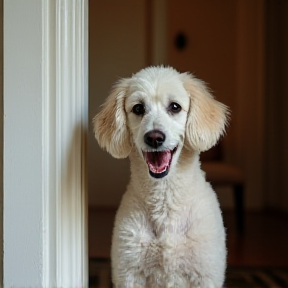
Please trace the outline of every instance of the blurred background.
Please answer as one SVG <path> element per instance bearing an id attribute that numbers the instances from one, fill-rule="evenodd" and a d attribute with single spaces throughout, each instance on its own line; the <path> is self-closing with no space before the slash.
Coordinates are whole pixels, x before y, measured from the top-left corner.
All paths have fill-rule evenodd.
<path id="1" fill-rule="evenodd" d="M 286 247 L 288 242 L 288 118 L 288 1 L 284 0 L 176 0 L 126 0 L 117 1 L 90 0 L 89 13 L 89 124 L 108 95 L 111 85 L 120 78 L 130 76 L 146 66 L 162 64 L 170 65 L 180 71 L 190 71 L 197 77 L 207 82 L 216 98 L 231 108 L 231 120 L 227 133 L 221 143 L 221 161 L 237 167 L 243 175 L 244 199 L 244 226 L 241 234 L 237 229 L 234 218 L 235 200 L 232 186 L 215 187 L 223 212 L 228 235 L 229 264 L 238 265 L 288 265 L 288 252 Z M 92 124 L 89 133 L 88 149 L 89 221 L 89 256 L 94 257 L 109 257 L 111 231 L 115 212 L 128 182 L 130 173 L 128 160 L 116 160 L 100 149 L 93 135 Z"/>

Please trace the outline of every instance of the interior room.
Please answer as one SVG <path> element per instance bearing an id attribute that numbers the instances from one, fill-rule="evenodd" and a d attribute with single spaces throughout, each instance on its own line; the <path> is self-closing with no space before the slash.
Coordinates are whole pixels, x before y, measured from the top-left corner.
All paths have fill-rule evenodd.
<path id="1" fill-rule="evenodd" d="M 288 122 L 286 118 L 288 104 L 288 1 L 258 0 L 253 1 L 233 0 L 208 1 L 188 0 L 143 0 L 101 1 L 89 0 L 89 117 L 88 156 L 89 226 L 90 287 L 110 287 L 109 261 L 113 223 L 116 211 L 129 179 L 129 159 L 115 159 L 99 147 L 94 137 L 92 122 L 93 118 L 108 95 L 111 87 L 118 79 L 130 76 L 142 68 L 152 65 L 166 65 L 171 66 L 182 72 L 188 71 L 208 83 L 216 99 L 230 107 L 231 114 L 229 126 L 225 135 L 216 147 L 202 155 L 203 167 L 210 161 L 220 163 L 218 174 L 208 168 L 206 173 L 216 191 L 223 213 L 227 236 L 228 260 L 227 287 L 288 287 L 288 185 L 286 180 L 288 173 Z"/>

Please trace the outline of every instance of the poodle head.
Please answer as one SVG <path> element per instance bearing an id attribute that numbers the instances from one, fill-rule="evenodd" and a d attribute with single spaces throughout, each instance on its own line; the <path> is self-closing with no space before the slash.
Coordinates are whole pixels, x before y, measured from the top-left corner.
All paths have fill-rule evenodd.
<path id="1" fill-rule="evenodd" d="M 176 164 L 183 147 L 190 151 L 199 152 L 207 150 L 217 143 L 218 139 L 224 132 L 227 121 L 228 110 L 226 106 L 215 100 L 203 82 L 188 73 L 180 73 L 169 67 L 149 67 L 138 72 L 130 78 L 121 80 L 114 86 L 101 111 L 94 119 L 94 128 L 95 136 L 101 147 L 106 149 L 111 155 L 117 158 L 126 158 L 131 152 L 134 146 L 138 152 L 140 156 L 147 166 L 150 175 L 155 178 L 163 178 Z"/>

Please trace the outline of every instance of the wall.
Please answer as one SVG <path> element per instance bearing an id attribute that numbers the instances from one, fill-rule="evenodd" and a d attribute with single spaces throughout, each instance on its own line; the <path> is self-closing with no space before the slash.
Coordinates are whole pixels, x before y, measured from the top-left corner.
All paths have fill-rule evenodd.
<path id="1" fill-rule="evenodd" d="M 168 1 L 152 1 L 152 29 L 151 33 L 152 55 L 152 64 L 171 64 L 179 69 L 193 72 L 209 84 L 217 98 L 227 104 L 232 110 L 231 123 L 224 141 L 227 161 L 236 164 L 242 168 L 246 176 L 246 197 L 245 204 L 248 209 L 261 209 L 266 207 L 279 208 L 288 210 L 288 185 L 285 180 L 288 174 L 288 124 L 286 117 L 288 105 L 287 69 L 288 23 L 287 1 L 260 0 L 250 1 L 237 0 L 205 1 L 172 0 Z M 107 94 L 111 85 L 118 76 L 128 76 L 146 64 L 145 58 L 147 45 L 145 38 L 148 34 L 145 27 L 146 7 L 143 0 L 136 5 L 126 0 L 119 5 L 115 2 L 105 3 L 91 1 L 90 10 L 91 15 L 99 13 L 99 17 L 90 17 L 90 101 L 90 121 Z M 118 203 L 129 177 L 129 164 L 127 160 L 115 160 L 100 150 L 95 142 L 90 126 L 89 145 L 89 170 L 90 204 L 108 204 Z M 181 30 L 189 34 L 191 47 L 186 51 L 177 52 L 173 44 L 175 34 Z M 219 194 L 222 206 L 229 208 L 233 206 L 233 196 L 226 190 L 220 190 Z M 115 179 L 115 183 L 111 183 L 110 178 Z M 116 19 L 111 23 L 110 18 Z M 121 9 L 121 13 L 114 12 Z M 113 23 L 117 22 L 117 28 Z"/>
<path id="2" fill-rule="evenodd" d="M 167 64 L 167 7 L 167 0 L 159 0 L 155 1 L 152 1 L 151 10 L 151 17 L 150 21 L 152 22 L 152 28 L 150 32 L 152 53 L 152 64 L 155 65 Z"/>
<path id="3" fill-rule="evenodd" d="M 277 1 L 269 0 L 267 3 L 266 15 L 267 27 L 267 55 L 266 114 L 266 127 L 265 151 L 267 151 L 265 159 L 265 203 L 267 207 L 274 209 L 282 209 L 288 211 L 288 186 L 287 182 L 288 168 L 288 123 L 287 119 L 288 103 L 288 11 L 288 2 L 283 0 Z"/>
<path id="4" fill-rule="evenodd" d="M 3 68 L 3 1 L 1 0 L 0 3 L 0 72 L 1 70 L 0 79 L 0 184 L 1 182 L 0 191 L 0 239 L 3 239 L 3 116 L 2 118 L 3 112 L 3 72 L 2 74 Z M 2 283 L 3 263 L 3 241 L 1 241 L 0 248 L 0 283 Z"/>
<path id="5" fill-rule="evenodd" d="M 89 205 L 102 205 L 109 206 L 118 204 L 129 180 L 129 164 L 128 159 L 123 160 L 113 159 L 111 155 L 100 149 L 93 135 L 92 120 L 107 96 L 112 85 L 115 81 L 122 77 L 128 77 L 146 65 L 146 27 L 145 23 L 146 19 L 146 0 L 126 0 L 118 1 L 114 0 L 104 1 L 93 1 L 89 2 L 89 32 L 90 34 L 89 45 L 89 124 L 90 122 L 88 141 L 88 173 Z"/>
<path id="6" fill-rule="evenodd" d="M 233 146 L 234 118 L 236 107 L 236 97 L 237 75 L 236 65 L 237 61 L 237 1 L 225 0 L 216 1 L 210 0 L 205 1 L 189 0 L 184 0 L 176 1 L 168 0 L 167 23 L 167 27 L 168 33 L 167 37 L 168 63 L 181 71 L 190 71 L 197 77 L 205 81 L 212 90 L 215 97 L 220 101 L 229 106 L 232 112 L 232 120 L 229 127 L 229 133 L 225 136 L 224 141 L 227 142 L 227 152 L 231 153 L 229 148 Z M 175 38 L 178 33 L 184 34 L 188 40 L 185 49 L 181 50 L 177 49 L 175 42 Z"/>
<path id="7" fill-rule="evenodd" d="M 283 58 L 282 67 L 282 72 L 281 70 L 282 75 L 283 97 L 285 100 L 284 104 L 282 108 L 284 119 L 285 126 L 283 130 L 283 144 L 283 153 L 284 165 L 282 183 L 283 181 L 283 187 L 282 191 L 283 197 L 283 207 L 287 213 L 288 211 L 288 185 L 287 181 L 288 169 L 288 125 L 287 117 L 288 105 L 288 80 L 287 82 L 288 76 L 288 1 L 282 1 L 283 3 L 282 25 L 283 33 L 282 35 L 283 39 L 282 54 Z"/>
<path id="8" fill-rule="evenodd" d="M 177 1 L 172 0 L 168 2 L 167 22 L 168 28 L 167 43 L 168 51 L 167 62 L 182 71 L 191 71 L 198 77 L 207 82 L 218 100 L 223 102 L 231 108 L 231 119 L 227 134 L 224 138 L 225 155 L 226 161 L 237 165 L 243 169 L 246 178 L 245 197 L 245 206 L 250 209 L 259 209 L 263 207 L 263 138 L 264 88 L 264 9 L 264 1 L 260 0 L 254 1 L 231 0 L 212 1 L 193 1 L 183 0 Z M 218 190 L 222 206 L 229 208 L 233 206 L 232 195 L 226 190 Z M 182 50 L 177 50 L 174 43 L 176 35 L 180 32 L 187 36 L 187 47 Z"/>
<path id="9" fill-rule="evenodd" d="M 236 94 L 236 102 L 234 134 L 235 138 L 234 145 L 232 153 L 235 163 L 244 169 L 246 178 L 246 208 L 251 209 L 260 209 L 264 208 L 264 164 L 265 150 L 264 146 L 265 124 L 265 67 L 266 63 L 265 54 L 265 0 L 245 1 L 237 0 L 237 46 L 236 67 L 237 71 Z"/>
<path id="10" fill-rule="evenodd" d="M 4 151 L 3 168 L 4 174 L 3 189 L 4 193 L 3 200 L 3 212 L 4 216 L 3 233 L 3 248 L 5 252 L 3 256 L 3 273 L 4 287 L 33 287 L 40 286 L 42 274 L 42 233 L 43 229 L 42 222 L 42 175 L 41 166 L 42 156 L 41 152 L 42 140 L 41 122 L 42 104 L 41 94 L 42 90 L 42 26 L 42 1 L 33 0 L 25 1 L 5 1 L 4 9 L 4 37 L 3 41 L 4 59 L 4 69 L 5 74 L 3 86 L 4 102 L 3 100 L 4 120 L 3 136 L 4 140 Z"/>

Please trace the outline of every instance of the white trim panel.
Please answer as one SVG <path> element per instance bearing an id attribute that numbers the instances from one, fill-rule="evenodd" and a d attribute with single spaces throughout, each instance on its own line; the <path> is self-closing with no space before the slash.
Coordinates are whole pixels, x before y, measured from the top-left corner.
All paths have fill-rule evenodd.
<path id="1" fill-rule="evenodd" d="M 44 269 L 44 287 L 87 287 L 88 270 L 87 265 L 87 232 L 86 225 L 87 221 L 86 184 L 86 140 L 88 114 L 87 109 L 88 95 L 87 91 L 88 81 L 87 47 L 88 43 L 88 4 L 86 0 L 61 0 L 57 2 L 46 0 L 44 10 L 46 20 L 43 27 L 44 42 L 47 49 L 44 53 L 45 70 L 44 77 L 46 101 L 43 107 L 43 136 L 45 153 L 44 165 L 50 169 L 45 170 L 46 175 L 44 179 L 49 179 L 45 190 L 44 210 L 46 214 L 44 220 L 52 233 L 47 234 L 45 238 Z M 48 139 L 45 130 L 50 132 Z M 56 205 L 56 210 L 53 215 L 53 210 Z"/>
<path id="2" fill-rule="evenodd" d="M 7 0 L 4 4 L 4 133 L 3 187 L 4 191 L 3 218 L 3 287 L 25 288 L 30 287 L 62 288 L 69 287 L 88 287 L 87 247 L 86 158 L 86 138 L 88 113 L 87 109 L 88 97 L 87 89 L 88 85 L 88 0 L 27 0 L 23 1 Z"/>

